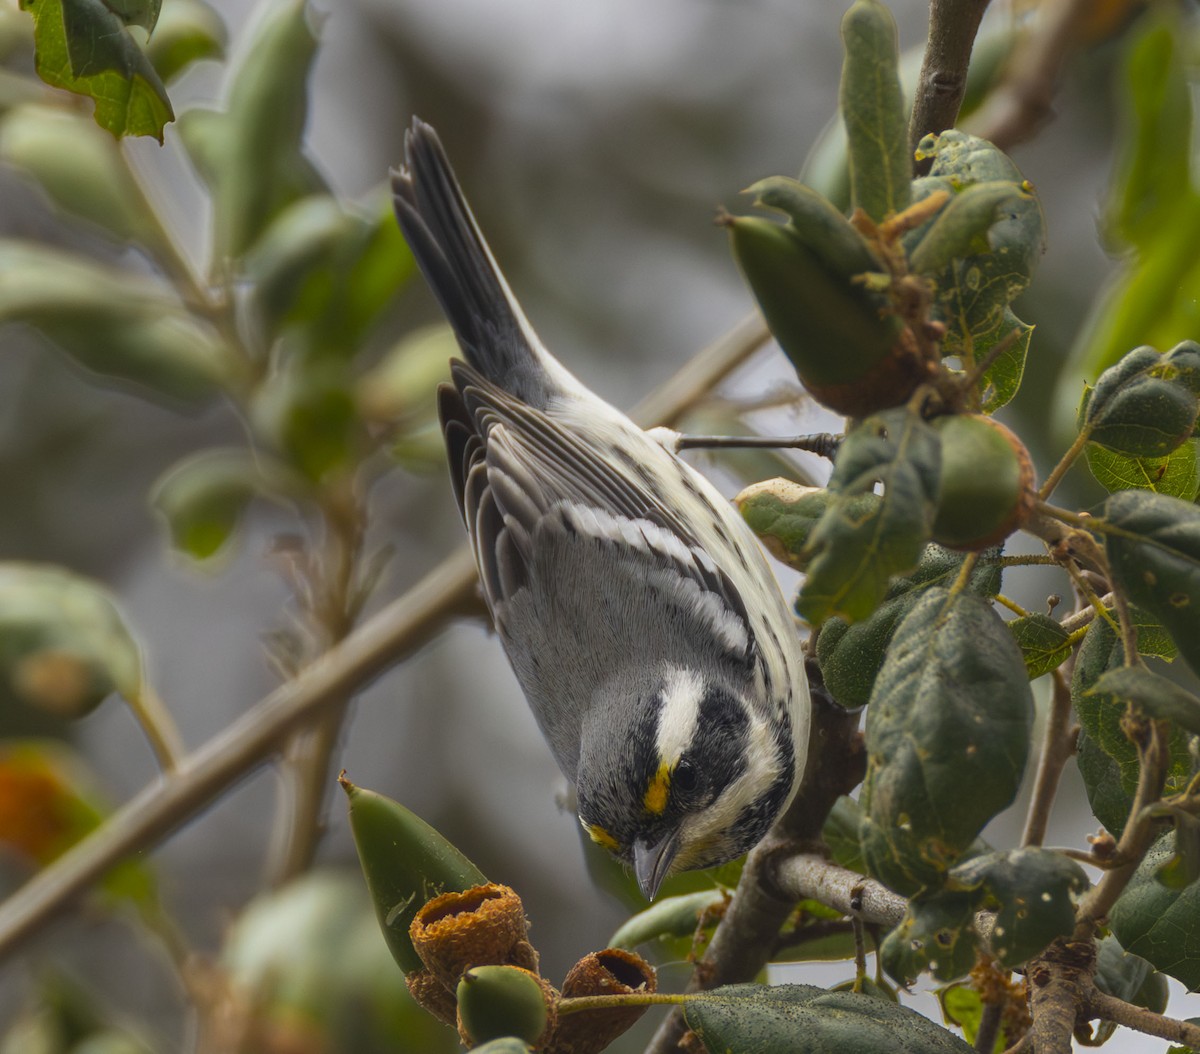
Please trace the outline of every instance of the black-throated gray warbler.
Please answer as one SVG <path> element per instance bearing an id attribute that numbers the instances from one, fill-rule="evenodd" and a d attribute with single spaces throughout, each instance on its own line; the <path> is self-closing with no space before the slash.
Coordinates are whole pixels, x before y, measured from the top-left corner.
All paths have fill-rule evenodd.
<path id="1" fill-rule="evenodd" d="M 406 165 L 393 178 L 396 210 L 405 238 L 457 336 L 467 363 L 452 363 L 452 382 L 439 390 L 439 406 L 454 486 L 498 635 L 559 766 L 576 787 L 580 820 L 592 839 L 633 865 L 640 888 L 651 899 L 669 872 L 724 864 L 755 845 L 794 793 L 807 749 L 810 704 L 801 651 L 791 615 L 754 536 L 725 499 L 671 449 L 676 435 L 661 429 L 649 434 L 583 386 L 545 350 L 529 324 L 484 241 L 433 128 L 416 120 L 405 141 Z"/>

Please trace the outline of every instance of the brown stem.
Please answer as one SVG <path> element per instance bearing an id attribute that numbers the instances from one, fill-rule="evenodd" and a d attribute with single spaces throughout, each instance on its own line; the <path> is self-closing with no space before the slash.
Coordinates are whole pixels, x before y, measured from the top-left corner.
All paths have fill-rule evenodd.
<path id="1" fill-rule="evenodd" d="M 993 1050 L 1002 1023 L 1004 1007 L 1002 1003 L 984 1003 L 973 1049 L 981 1054 L 990 1054 Z"/>
<path id="2" fill-rule="evenodd" d="M 1091 1018 L 1098 1018 L 1195 1049 L 1200 1048 L 1200 1025 L 1167 1017 L 1099 991 L 1093 987 L 1087 995 L 1085 1014 Z"/>
<path id="3" fill-rule="evenodd" d="M 1061 72 L 1079 41 L 1078 23 L 1094 8 L 1094 0 L 1047 0 L 1039 7 L 1039 20 L 1023 45 L 1015 52 L 1002 82 L 967 123 L 971 131 L 1005 150 L 1031 138 L 1052 115 L 1052 106 Z"/>
<path id="4" fill-rule="evenodd" d="M 1041 956 L 1031 961 L 1027 968 L 1032 1024 L 1030 1034 L 1033 1054 L 1072 1054 L 1073 1047 L 1072 1038 L 1095 967 L 1095 944 L 1090 940 L 1068 942 L 1060 939 L 1049 946 Z"/>
<path id="5" fill-rule="evenodd" d="M 909 130 L 910 147 L 914 150 L 922 137 L 928 133 L 939 133 L 955 125 L 966 87 L 968 67 L 978 28 L 988 5 L 988 0 L 930 0 L 929 33 L 919 77 Z"/>
<path id="6" fill-rule="evenodd" d="M 1129 817 L 1113 854 L 1118 864 L 1103 874 L 1098 883 L 1083 896 L 1078 909 L 1075 936 L 1077 940 L 1089 939 L 1127 886 L 1152 840 L 1156 829 L 1156 821 L 1147 814 L 1147 807 L 1160 799 L 1169 760 L 1168 727 L 1165 722 L 1149 722 L 1146 728 L 1144 740 L 1139 746 L 1139 779 Z"/>
<path id="7" fill-rule="evenodd" d="M 1044 841 L 1050 816 L 1063 770 L 1074 753 L 1074 737 L 1071 733 L 1071 696 L 1070 687 L 1062 671 L 1057 669 L 1053 671 L 1053 687 L 1036 781 L 1027 816 L 1022 842 L 1026 846 L 1041 846 Z"/>

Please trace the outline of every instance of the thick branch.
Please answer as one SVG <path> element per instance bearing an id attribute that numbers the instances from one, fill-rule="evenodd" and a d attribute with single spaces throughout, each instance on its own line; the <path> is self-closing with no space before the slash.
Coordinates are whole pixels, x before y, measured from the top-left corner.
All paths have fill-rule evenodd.
<path id="1" fill-rule="evenodd" d="M 105 821 L 96 831 L 46 867 L 0 905 L 0 960 L 10 954 L 124 857 L 150 848 L 202 811 L 228 789 L 271 758 L 288 735 L 330 707 L 336 707 L 393 664 L 413 653 L 454 617 L 479 611 L 475 566 L 469 550 L 465 546 L 448 557 L 415 586 L 300 673 L 251 708 L 242 717 L 183 760 L 177 772 L 143 789 Z M 767 330 L 758 314 L 750 316 L 688 363 L 659 391 L 651 394 L 634 412 L 636 420 L 668 425 L 767 341 Z"/>
<path id="2" fill-rule="evenodd" d="M 1095 961 L 1095 944 L 1090 940 L 1071 942 L 1059 940 L 1052 943 L 1040 957 L 1030 962 L 1027 971 L 1032 1025 L 1030 1035 L 1034 1054 L 1072 1054 L 1073 1047 L 1072 1038 L 1085 1001 L 1085 994 L 1091 990 Z"/>
<path id="3" fill-rule="evenodd" d="M 990 0 L 930 0 L 929 34 L 919 77 L 909 131 L 910 146 L 914 150 L 922 137 L 929 133 L 939 133 L 955 125 L 965 90 L 969 63 L 978 28 Z"/>

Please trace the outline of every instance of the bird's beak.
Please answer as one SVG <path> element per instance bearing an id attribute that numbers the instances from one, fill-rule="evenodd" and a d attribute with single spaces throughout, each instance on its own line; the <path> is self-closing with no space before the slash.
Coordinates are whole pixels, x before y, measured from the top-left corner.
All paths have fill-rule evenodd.
<path id="1" fill-rule="evenodd" d="M 679 831 L 677 827 L 655 842 L 638 841 L 634 843 L 633 854 L 634 871 L 640 889 L 648 901 L 653 901 L 663 881 L 669 873 L 678 848 Z"/>

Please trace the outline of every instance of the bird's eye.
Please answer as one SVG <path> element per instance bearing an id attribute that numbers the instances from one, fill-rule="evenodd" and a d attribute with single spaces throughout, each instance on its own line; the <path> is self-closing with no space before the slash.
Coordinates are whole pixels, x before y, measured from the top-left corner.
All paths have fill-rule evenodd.
<path id="1" fill-rule="evenodd" d="M 698 774 L 696 768 L 690 761 L 683 759 L 676 766 L 672 776 L 672 784 L 678 792 L 689 793 L 696 789 L 698 782 Z"/>

